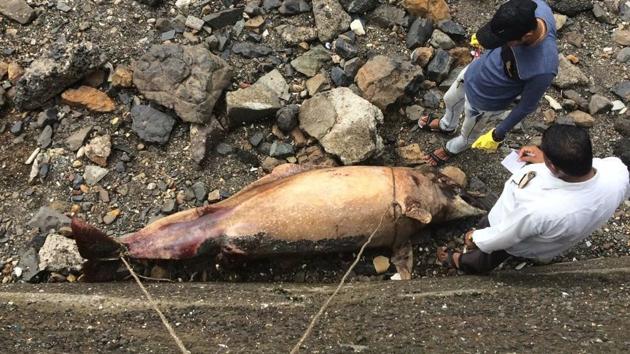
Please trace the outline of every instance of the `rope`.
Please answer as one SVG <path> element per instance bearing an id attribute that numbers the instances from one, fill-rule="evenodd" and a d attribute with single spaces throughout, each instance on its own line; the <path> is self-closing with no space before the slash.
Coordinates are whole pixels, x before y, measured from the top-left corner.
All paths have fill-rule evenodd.
<path id="1" fill-rule="evenodd" d="M 190 351 L 187 350 L 184 345 L 171 326 L 164 315 L 158 307 L 156 302 L 153 299 L 141 282 L 139 278 L 124 257 L 120 257 L 120 258 L 146 297 L 153 308 L 158 314 L 162 322 L 170 334 L 173 338 L 180 350 L 184 354 L 190 354 Z"/>
<path id="2" fill-rule="evenodd" d="M 300 347 L 312 331 L 315 325 L 321 316 L 332 300 L 337 294 L 345 283 L 346 279 L 350 273 L 358 263 L 366 247 L 371 241 L 373 237 L 376 233 L 380 227 L 387 212 L 389 208 L 387 208 L 383 214 L 377 226 L 360 249 L 354 261 L 343 276 L 340 282 L 335 290 L 321 307 L 317 313 L 313 317 L 308 327 L 300 339 L 290 352 L 290 354 L 297 354 Z"/>

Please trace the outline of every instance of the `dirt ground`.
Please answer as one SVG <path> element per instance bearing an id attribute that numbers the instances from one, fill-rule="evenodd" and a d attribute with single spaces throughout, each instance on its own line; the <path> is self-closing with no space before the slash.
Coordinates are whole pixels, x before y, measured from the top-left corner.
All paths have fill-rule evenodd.
<path id="1" fill-rule="evenodd" d="M 630 348 L 630 340 L 627 335 L 630 324 L 628 305 L 630 301 L 630 256 L 534 267 L 521 271 L 503 271 L 487 277 L 468 276 L 418 279 L 407 282 L 354 282 L 346 286 L 333 301 L 302 348 L 302 352 L 316 353 L 449 352 L 477 353 L 482 352 L 542 353 L 557 352 L 585 353 L 600 352 L 627 352 Z M 6 285 L 0 288 L 0 344 L 4 353 L 111 352 L 150 353 L 176 352 L 176 346 L 134 282 L 103 284 L 72 284 Z M 334 289 L 333 285 L 313 284 L 277 283 L 212 283 L 146 284 L 148 288 L 188 349 L 193 353 L 267 353 L 288 352 L 296 344 L 314 313 Z"/>

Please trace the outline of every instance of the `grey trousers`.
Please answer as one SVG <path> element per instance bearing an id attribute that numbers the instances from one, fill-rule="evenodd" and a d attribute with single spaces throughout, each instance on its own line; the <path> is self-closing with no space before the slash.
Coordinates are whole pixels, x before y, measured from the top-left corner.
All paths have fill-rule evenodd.
<path id="1" fill-rule="evenodd" d="M 499 111 L 485 111 L 477 109 L 470 105 L 465 95 L 464 80 L 464 75 L 468 67 L 465 67 L 445 94 L 444 99 L 446 109 L 444 115 L 440 121 L 440 129 L 448 131 L 453 131 L 458 127 L 462 114 L 464 114 L 464 119 L 458 136 L 449 140 L 446 144 L 446 150 L 452 154 L 458 154 L 469 148 L 476 139 L 488 130 L 488 122 L 496 119 L 507 111 L 503 110 Z"/>

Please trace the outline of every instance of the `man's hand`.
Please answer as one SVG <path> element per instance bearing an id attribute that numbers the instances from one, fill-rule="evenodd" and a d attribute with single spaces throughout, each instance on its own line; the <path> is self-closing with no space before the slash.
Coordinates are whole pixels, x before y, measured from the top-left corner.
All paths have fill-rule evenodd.
<path id="1" fill-rule="evenodd" d="M 472 237 L 475 230 L 473 229 L 472 229 L 465 234 L 464 239 L 464 243 L 468 250 L 469 249 L 470 250 L 478 248 L 474 242 Z"/>
<path id="2" fill-rule="evenodd" d="M 493 136 L 495 129 L 493 129 L 481 136 L 472 144 L 472 148 L 480 149 L 485 150 L 489 152 L 493 152 L 497 150 L 502 141 L 496 141 Z"/>
<path id="3" fill-rule="evenodd" d="M 531 163 L 544 163 L 544 153 L 536 146 L 531 146 L 526 146 L 521 148 L 518 153 L 519 159 L 521 161 Z"/>

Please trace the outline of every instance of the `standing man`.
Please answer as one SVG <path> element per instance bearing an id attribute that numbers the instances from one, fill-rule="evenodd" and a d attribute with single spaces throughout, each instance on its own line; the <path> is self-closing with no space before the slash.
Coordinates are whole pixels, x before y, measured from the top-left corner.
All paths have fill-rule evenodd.
<path id="1" fill-rule="evenodd" d="M 535 110 L 541 97 L 552 82 L 558 70 L 558 52 L 556 44 L 556 27 L 552 11 L 544 0 L 510 0 L 499 8 L 491 20 L 478 31 L 476 35 L 478 41 L 486 50 L 484 54 L 464 68 L 444 97 L 446 108 L 444 117 L 432 119 L 428 116 L 420 118 L 418 123 L 421 129 L 445 133 L 453 133 L 457 128 L 462 112 L 464 119 L 459 136 L 448 141 L 445 146 L 437 149 L 427 155 L 427 162 L 433 166 L 442 165 L 452 156 L 462 152 L 470 147 L 495 151 L 509 131 L 529 114 Z M 519 95 L 521 101 L 498 126 L 482 135 L 485 126 L 489 119 L 503 114 Z"/>
<path id="2" fill-rule="evenodd" d="M 510 256 L 514 256 L 546 262 L 563 253 L 598 229 L 611 217 L 622 202 L 627 199 L 630 190 L 628 169 L 617 157 L 593 159 L 591 142 L 588 133 L 582 128 L 566 125 L 553 125 L 544 132 L 540 148 L 533 146 L 524 147 L 519 152 L 521 160 L 533 163 L 516 172 L 505 184 L 502 194 L 488 215 L 486 226 L 480 229 L 469 231 L 464 238 L 466 246 L 472 250 L 466 253 L 454 252 L 443 247 L 437 250 L 437 260 L 445 266 L 458 269 L 470 274 L 489 272 Z"/>

